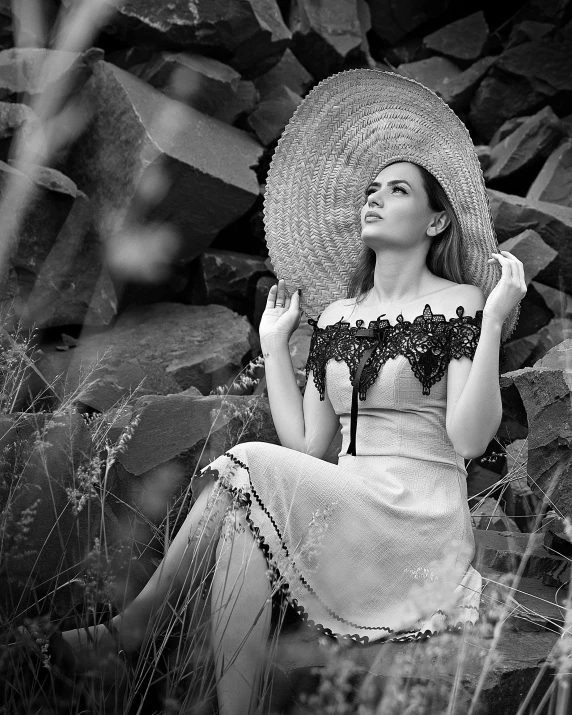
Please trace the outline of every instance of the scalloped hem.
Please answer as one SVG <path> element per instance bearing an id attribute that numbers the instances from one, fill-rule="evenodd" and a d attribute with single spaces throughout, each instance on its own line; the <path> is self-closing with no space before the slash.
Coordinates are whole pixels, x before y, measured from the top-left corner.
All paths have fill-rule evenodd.
<path id="1" fill-rule="evenodd" d="M 317 631 L 323 635 L 341 641 L 346 641 L 350 640 L 360 646 L 365 646 L 390 642 L 401 642 L 424 641 L 434 636 L 449 633 L 461 634 L 466 630 L 472 630 L 476 627 L 476 623 L 471 621 L 459 621 L 454 625 L 450 625 L 440 629 L 432 630 L 420 630 L 408 629 L 397 631 L 385 626 L 370 630 L 382 630 L 387 631 L 387 635 L 372 638 L 354 633 L 338 633 L 312 620 L 305 609 L 291 593 L 289 584 L 281 574 L 268 544 L 251 518 L 252 500 L 250 492 L 241 489 L 233 486 L 226 477 L 221 476 L 218 469 L 214 469 L 207 465 L 200 473 L 199 478 L 206 476 L 214 476 L 215 483 L 218 482 L 222 488 L 229 492 L 238 505 L 245 509 L 245 517 L 255 541 L 263 553 L 267 564 L 268 577 L 272 587 L 278 587 L 277 593 L 290 605 L 305 627 Z M 247 465 L 230 453 L 226 452 L 222 455 L 227 457 L 250 473 Z"/>

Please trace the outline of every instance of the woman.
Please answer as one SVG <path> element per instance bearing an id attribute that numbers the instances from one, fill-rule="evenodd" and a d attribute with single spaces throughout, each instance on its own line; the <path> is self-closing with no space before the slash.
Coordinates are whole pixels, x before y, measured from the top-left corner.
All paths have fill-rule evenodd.
<path id="1" fill-rule="evenodd" d="M 481 579 L 470 563 L 474 547 L 467 501 L 465 459 L 480 455 L 497 432 L 502 413 L 498 378 L 500 342 L 513 330 L 526 288 L 522 263 L 508 252 L 498 252 L 480 166 L 464 126 L 439 98 L 417 83 L 394 74 L 372 70 L 350 70 L 324 80 L 301 103 L 276 149 L 267 183 L 265 216 L 270 255 L 277 273 L 303 289 L 307 311 L 315 313 L 304 395 L 299 392 L 287 344 L 301 317 L 300 291 L 289 294 L 284 278 L 270 289 L 259 329 L 272 417 L 282 446 L 255 442 L 237 445 L 203 469 L 192 484 L 204 487 L 158 569 L 138 597 L 106 626 L 91 628 L 91 635 L 127 650 L 139 647 L 151 625 L 169 614 L 164 605 L 200 591 L 214 562 L 211 597 L 212 631 L 220 714 L 245 714 L 256 709 L 262 654 L 269 631 L 272 588 L 279 588 L 307 624 L 336 637 L 347 636 L 360 643 L 382 639 L 410 640 L 477 621 Z M 337 464 L 322 461 L 341 423 L 343 441 Z M 74 650 L 80 648 L 86 634 L 71 630 L 63 635 Z"/>

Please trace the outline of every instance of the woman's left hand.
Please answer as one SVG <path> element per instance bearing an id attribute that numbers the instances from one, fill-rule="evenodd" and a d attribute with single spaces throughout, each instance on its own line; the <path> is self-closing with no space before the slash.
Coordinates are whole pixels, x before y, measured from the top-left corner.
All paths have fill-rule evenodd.
<path id="1" fill-rule="evenodd" d="M 488 262 L 496 261 L 501 265 L 502 273 L 500 280 L 491 292 L 484 305 L 483 314 L 497 320 L 502 324 L 513 309 L 527 293 L 527 288 L 525 280 L 523 263 L 507 250 L 499 253 L 492 253 L 492 258 Z"/>

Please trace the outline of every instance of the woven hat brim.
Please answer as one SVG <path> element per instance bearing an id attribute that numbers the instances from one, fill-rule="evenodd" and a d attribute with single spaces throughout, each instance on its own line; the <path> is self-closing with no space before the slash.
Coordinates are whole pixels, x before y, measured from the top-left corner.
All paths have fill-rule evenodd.
<path id="1" fill-rule="evenodd" d="M 315 318 L 333 301 L 346 297 L 348 280 L 357 265 L 362 247 L 360 211 L 365 202 L 365 188 L 385 166 L 396 161 L 409 161 L 423 166 L 440 182 L 454 209 L 462 230 L 462 282 L 480 286 L 486 299 L 502 275 L 500 266 L 486 262 L 492 252 L 499 252 L 482 170 L 467 128 L 442 99 L 418 82 L 394 73 L 371 69 L 355 69 L 332 75 L 315 86 L 297 108 L 279 140 L 270 165 L 264 199 L 264 221 L 270 258 L 277 275 L 285 279 L 287 286 L 303 288 L 303 306 L 309 316 Z M 520 310 L 520 302 L 511 312 L 503 324 L 501 340 L 505 341 L 514 330 Z"/>

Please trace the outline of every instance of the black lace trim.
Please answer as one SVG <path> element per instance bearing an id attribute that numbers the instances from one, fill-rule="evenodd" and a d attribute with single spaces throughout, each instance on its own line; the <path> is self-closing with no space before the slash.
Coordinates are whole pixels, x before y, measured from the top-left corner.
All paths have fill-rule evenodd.
<path id="1" fill-rule="evenodd" d="M 405 320 L 402 315 L 397 316 L 395 326 L 380 316 L 369 323 L 369 328 L 363 328 L 364 320 L 357 320 L 355 327 L 341 319 L 336 323 L 320 328 L 317 320 L 308 317 L 308 323 L 314 327 L 306 368 L 306 380 L 312 370 L 315 384 L 323 401 L 325 390 L 325 370 L 328 360 L 345 361 L 350 371 L 350 378 L 353 384 L 361 358 L 366 350 L 372 349 L 371 355 L 363 367 L 358 390 L 360 399 L 365 401 L 367 391 L 376 380 L 382 365 L 390 358 L 402 355 L 409 360 L 413 372 L 422 385 L 424 395 L 429 395 L 431 387 L 442 378 L 451 359 L 465 356 L 473 359 L 480 335 L 483 314 L 482 310 L 477 311 L 475 316 L 465 316 L 463 305 L 456 309 L 457 316 L 446 320 L 444 314 L 433 314 L 430 305 L 426 304 L 423 313 L 412 321 Z M 504 360 L 504 353 L 501 349 L 501 360 Z"/>
<path id="2" fill-rule="evenodd" d="M 271 587 L 278 587 L 282 595 L 307 627 L 314 629 L 330 638 L 345 640 L 350 639 L 358 645 L 367 646 L 370 642 L 370 637 L 357 634 L 343 634 L 335 632 L 310 619 L 305 609 L 291 593 L 289 583 L 284 580 L 274 560 L 268 544 L 251 518 L 252 499 L 251 494 L 233 486 L 221 477 L 219 471 L 208 465 L 199 476 L 213 476 L 216 481 L 220 481 L 222 488 L 229 492 L 239 505 L 245 509 L 245 517 L 255 541 L 264 554 L 270 576 Z M 345 620 L 329 609 L 316 594 L 303 577 L 299 574 L 300 581 L 320 602 L 334 618 L 351 626 L 365 630 L 386 630 L 389 636 L 377 638 L 370 643 L 377 643 L 384 641 L 407 642 L 425 640 L 432 636 L 444 633 L 462 633 L 476 627 L 474 623 L 460 621 L 443 629 L 434 631 L 428 630 L 422 631 L 409 629 L 396 631 L 388 627 L 360 627 Z M 285 554 L 289 557 L 288 551 L 276 522 L 264 505 L 252 483 L 248 466 L 228 451 L 223 454 L 247 472 L 251 491 L 258 504 L 268 517 L 276 531 Z M 479 609 L 473 606 L 461 606 L 478 611 Z M 439 609 L 436 613 L 446 614 Z"/>

